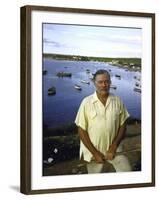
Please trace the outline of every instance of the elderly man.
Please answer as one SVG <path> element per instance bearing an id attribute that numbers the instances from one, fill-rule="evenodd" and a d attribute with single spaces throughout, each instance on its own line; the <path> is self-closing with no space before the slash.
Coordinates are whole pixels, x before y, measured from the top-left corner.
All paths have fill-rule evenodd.
<path id="1" fill-rule="evenodd" d="M 110 75 L 107 70 L 98 70 L 94 76 L 94 84 L 96 89 L 95 93 L 83 99 L 79 109 L 76 117 L 75 122 L 78 127 L 78 130 L 80 137 L 81 142 L 80 147 L 80 158 L 88 162 L 87 167 L 88 173 L 99 173 L 103 172 L 105 163 L 106 165 L 106 160 L 114 166 L 116 172 L 122 172 L 131 171 L 131 167 L 128 160 L 126 156 L 121 154 L 117 155 L 116 152 L 122 151 L 122 147 L 121 142 L 124 136 L 126 128 L 126 121 L 129 115 L 120 98 L 109 93 L 110 85 L 111 84 Z"/>

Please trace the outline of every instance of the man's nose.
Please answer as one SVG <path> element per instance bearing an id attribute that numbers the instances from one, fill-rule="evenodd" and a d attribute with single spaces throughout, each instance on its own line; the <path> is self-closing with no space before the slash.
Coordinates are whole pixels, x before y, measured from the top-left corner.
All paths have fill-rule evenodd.
<path id="1" fill-rule="evenodd" d="M 106 87 L 108 84 L 105 82 L 103 82 L 102 86 Z"/>

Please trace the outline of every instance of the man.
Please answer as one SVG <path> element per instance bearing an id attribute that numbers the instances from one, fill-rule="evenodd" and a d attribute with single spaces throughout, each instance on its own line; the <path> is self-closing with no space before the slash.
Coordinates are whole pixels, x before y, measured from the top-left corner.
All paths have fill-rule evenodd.
<path id="1" fill-rule="evenodd" d="M 96 90 L 94 94 L 87 97 L 83 100 L 81 104 L 76 117 L 75 122 L 78 127 L 78 131 L 80 136 L 81 141 L 80 148 L 80 157 L 88 162 L 87 167 L 88 173 L 99 173 L 103 172 L 105 161 L 106 160 L 112 164 L 117 172 L 131 171 L 131 167 L 128 160 L 126 156 L 121 154 L 117 156 L 115 152 L 122 151 L 121 141 L 124 137 L 125 132 L 126 128 L 126 121 L 129 115 L 120 98 L 109 93 L 111 81 L 109 72 L 105 70 L 98 70 L 95 74 L 93 79 Z"/>

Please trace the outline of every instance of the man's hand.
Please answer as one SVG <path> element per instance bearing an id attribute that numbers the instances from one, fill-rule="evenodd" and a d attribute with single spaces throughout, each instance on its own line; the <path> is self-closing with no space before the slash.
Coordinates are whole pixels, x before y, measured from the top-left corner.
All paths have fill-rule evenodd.
<path id="1" fill-rule="evenodd" d="M 113 160 L 115 156 L 117 148 L 119 145 L 122 139 L 124 138 L 126 130 L 126 122 L 127 124 L 126 120 L 123 125 L 119 127 L 119 129 L 117 134 L 113 141 L 112 145 L 110 145 L 109 149 L 106 153 L 105 159 L 108 160 Z"/>
<path id="2" fill-rule="evenodd" d="M 105 158 L 104 154 L 100 153 L 102 152 L 96 151 L 93 155 L 96 162 L 99 163 L 104 163 L 105 159 Z"/>
<path id="3" fill-rule="evenodd" d="M 113 160 L 115 156 L 117 147 L 117 145 L 113 144 L 111 145 L 110 145 L 109 149 L 106 153 L 105 159 L 108 160 Z"/>

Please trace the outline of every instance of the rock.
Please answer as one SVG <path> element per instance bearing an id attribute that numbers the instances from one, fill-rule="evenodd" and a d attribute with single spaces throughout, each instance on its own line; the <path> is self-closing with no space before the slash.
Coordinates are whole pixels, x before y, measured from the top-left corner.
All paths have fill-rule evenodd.
<path id="1" fill-rule="evenodd" d="M 49 158 L 48 159 L 48 163 L 52 163 L 54 159 L 51 157 Z"/>
<path id="2" fill-rule="evenodd" d="M 79 169 L 73 168 L 72 171 L 73 174 L 77 174 L 78 170 Z"/>

